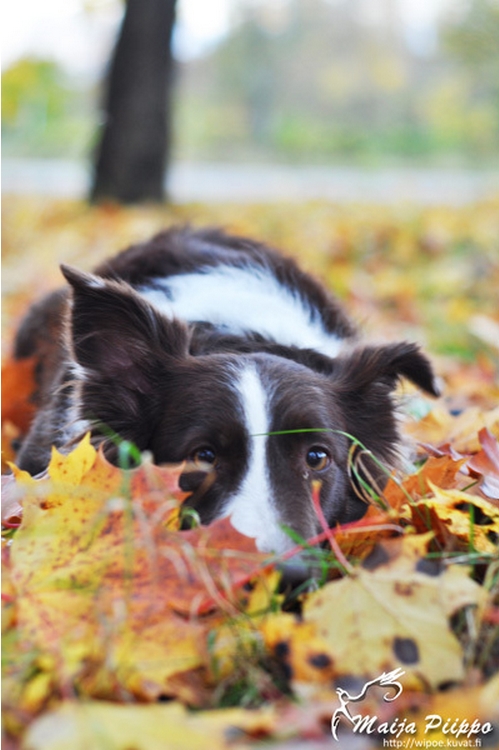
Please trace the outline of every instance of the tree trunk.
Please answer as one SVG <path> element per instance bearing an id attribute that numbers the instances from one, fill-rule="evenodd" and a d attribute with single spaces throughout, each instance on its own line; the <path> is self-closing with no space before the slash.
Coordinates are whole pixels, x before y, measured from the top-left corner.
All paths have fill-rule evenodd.
<path id="1" fill-rule="evenodd" d="M 91 200 L 95 202 L 107 199 L 128 203 L 147 201 L 160 201 L 164 199 L 164 181 L 169 155 L 170 139 L 171 93 L 173 66 L 171 40 L 175 17 L 176 0 L 127 0 L 125 15 L 108 74 L 103 131 L 96 155 L 94 182 L 91 192 Z"/>

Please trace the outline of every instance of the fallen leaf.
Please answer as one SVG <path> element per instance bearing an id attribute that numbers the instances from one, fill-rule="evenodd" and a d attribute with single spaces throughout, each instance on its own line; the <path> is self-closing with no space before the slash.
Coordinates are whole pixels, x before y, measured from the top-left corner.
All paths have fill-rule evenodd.
<path id="1" fill-rule="evenodd" d="M 437 447 L 445 443 L 452 443 L 453 447 L 458 453 L 477 453 L 481 448 L 478 437 L 478 432 L 485 426 L 497 437 L 499 433 L 499 407 L 489 411 L 485 411 L 477 407 L 470 407 L 455 417 L 442 407 L 435 407 L 429 414 L 417 423 L 406 424 L 404 430 L 420 443 L 429 443 Z"/>
<path id="2" fill-rule="evenodd" d="M 452 537 L 457 540 L 466 548 L 470 546 L 481 552 L 493 554 L 497 551 L 497 545 L 499 538 L 499 509 L 486 499 L 462 491 L 450 489 L 446 490 L 436 487 L 430 480 L 431 496 L 416 503 L 410 510 L 414 525 L 420 530 L 426 529 L 430 526 L 445 545 Z M 431 512 L 431 516 L 425 514 L 426 509 Z"/>
<path id="3" fill-rule="evenodd" d="M 486 427 L 479 431 L 479 440 L 482 447 L 479 453 L 475 455 L 467 462 L 467 466 L 473 475 L 481 477 L 480 488 L 487 497 L 499 500 L 499 445 L 498 441 Z"/>
<path id="4" fill-rule="evenodd" d="M 466 456 L 456 460 L 450 456 L 445 455 L 441 457 L 430 457 L 418 472 L 409 476 L 401 482 L 397 482 L 391 477 L 383 494 L 390 507 L 398 511 L 410 501 L 414 501 L 427 495 L 431 490 L 430 481 L 441 487 L 454 487 L 456 482 L 456 475 L 466 461 Z"/>
<path id="5" fill-rule="evenodd" d="M 27 432 L 36 408 L 32 397 L 36 389 L 35 374 L 36 357 L 21 359 L 8 359 L 2 367 L 1 375 L 2 381 L 2 410 L 1 417 L 3 425 L 8 422 L 16 426 L 22 432 Z"/>
<path id="6" fill-rule="evenodd" d="M 430 696 L 413 696 L 397 707 L 399 714 L 409 716 L 416 725 L 416 733 L 408 736 L 408 742 L 421 740 L 432 743 L 430 747 L 437 747 L 440 742 L 442 747 L 447 747 L 449 742 L 455 742 L 457 747 L 497 747 L 496 741 L 499 730 L 499 674 L 485 684 L 472 687 L 466 687 L 459 690 L 452 690 Z M 478 727 L 468 736 L 469 729 L 474 722 L 478 722 L 483 730 L 486 724 L 491 724 L 492 731 L 481 732 Z M 458 737 L 456 733 L 462 722 L 468 722 L 468 729 Z M 449 731 L 454 723 L 454 735 Z M 466 745 L 466 742 L 474 743 Z"/>
<path id="7" fill-rule="evenodd" d="M 36 721 L 27 731 L 23 744 L 23 750 L 87 750 L 91 748 L 104 747 L 108 750 L 179 750 L 204 750 L 208 746 L 219 749 L 235 747 L 234 739 L 247 737 L 253 734 L 260 737 L 271 734 L 275 721 L 272 709 L 246 710 L 237 708 L 206 712 L 189 713 L 181 704 L 174 702 L 167 705 L 118 705 L 110 703 L 89 701 L 85 703 L 66 703 Z"/>
<path id="8" fill-rule="evenodd" d="M 146 463 L 136 470 L 124 472 L 112 466 L 92 447 L 87 436 L 68 457 L 54 451 L 46 479 L 36 480 L 14 468 L 17 484 L 24 491 L 22 523 L 12 543 L 11 556 L 12 583 L 15 592 L 19 638 L 32 649 L 53 655 L 58 663 L 58 684 L 77 683 L 82 694 L 116 697 L 123 688 L 140 699 L 153 699 L 170 691 L 169 680 L 204 665 L 204 640 L 214 618 L 201 618 L 198 612 L 237 610 L 238 601 L 233 589 L 257 572 L 266 556 L 256 552 L 254 541 L 237 533 L 226 518 L 208 527 L 185 532 L 175 530 L 179 504 L 184 495 L 178 491 L 179 468 L 154 467 Z M 26 710 L 34 710 L 26 692 L 23 704 Z M 196 702 L 196 695 L 183 692 L 182 698 Z"/>
<path id="9" fill-rule="evenodd" d="M 276 661 L 280 663 L 286 676 L 296 688 L 299 683 L 312 683 L 316 685 L 329 685 L 338 673 L 338 667 L 328 639 L 324 637 L 314 622 L 297 620 L 293 615 L 286 613 L 280 613 L 266 617 L 261 628 L 266 646 Z"/>
<path id="10" fill-rule="evenodd" d="M 326 674 L 368 676 L 372 678 L 383 672 L 399 667 L 405 669 L 415 685 L 428 685 L 434 688 L 447 681 L 461 681 L 464 676 L 462 648 L 448 626 L 448 618 L 461 607 L 481 603 L 485 596 L 483 590 L 467 576 L 467 571 L 456 565 L 444 569 L 437 563 L 423 557 L 421 553 L 430 538 L 427 534 L 425 539 L 408 537 L 379 543 L 372 555 L 364 560 L 362 568 L 344 579 L 328 583 L 320 590 L 309 595 L 303 604 L 303 623 L 294 628 L 288 619 L 286 660 L 294 665 L 293 674 L 307 675 L 310 671 L 304 662 L 310 656 L 300 657 L 301 665 L 293 661 L 292 653 L 296 646 L 303 654 L 303 646 L 299 645 L 301 626 L 305 643 L 317 640 Z M 264 630 L 268 634 L 273 625 L 270 617 Z"/>
<path id="11" fill-rule="evenodd" d="M 2 538 L 1 543 L 1 587 L 2 609 L 2 616 L 1 631 L 4 633 L 15 624 L 15 593 L 12 585 L 10 571 L 10 548 L 11 542 L 7 539 Z"/>

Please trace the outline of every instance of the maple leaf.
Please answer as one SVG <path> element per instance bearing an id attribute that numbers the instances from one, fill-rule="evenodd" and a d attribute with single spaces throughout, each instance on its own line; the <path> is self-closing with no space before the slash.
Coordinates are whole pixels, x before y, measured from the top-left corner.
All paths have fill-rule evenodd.
<path id="1" fill-rule="evenodd" d="M 466 457 L 461 457 L 457 460 L 448 455 L 439 457 L 430 457 L 419 471 L 405 478 L 402 482 L 397 482 L 391 477 L 383 493 L 384 498 L 392 509 L 398 511 L 409 502 L 425 496 L 431 491 L 431 482 L 442 487 L 454 487 L 456 483 L 456 475 L 466 461 Z"/>
<path id="2" fill-rule="evenodd" d="M 31 357 L 25 359 L 17 360 L 10 358 L 2 366 L 1 377 L 2 387 L 1 428 L 2 458 L 2 472 L 6 470 L 8 462 L 13 460 L 15 455 L 15 446 L 27 431 L 35 413 L 36 408 L 33 396 L 36 390 L 35 375 L 36 358 Z"/>
<path id="3" fill-rule="evenodd" d="M 1 543 L 1 573 L 2 617 L 2 633 L 6 632 L 15 622 L 15 607 L 14 609 L 15 594 L 10 575 L 10 547 L 7 539 L 2 538 Z"/>
<path id="4" fill-rule="evenodd" d="M 412 676 L 413 685 L 430 685 L 436 687 L 446 681 L 460 681 L 464 677 L 462 648 L 449 627 L 447 618 L 462 607 L 483 602 L 486 596 L 480 586 L 469 579 L 467 571 L 455 564 L 445 568 L 424 557 L 431 534 L 381 542 L 353 575 L 327 584 L 320 590 L 309 595 L 303 604 L 303 621 L 297 625 L 290 620 L 274 620 L 270 616 L 263 627 L 263 633 L 274 653 L 283 659 L 297 679 L 311 679 L 311 666 L 316 668 L 312 679 L 317 680 L 318 672 L 323 672 L 325 681 L 330 680 L 333 675 L 353 675 L 374 677 L 386 670 L 402 667 Z M 279 633 L 284 633 L 285 637 L 279 639 Z"/>
<path id="5" fill-rule="evenodd" d="M 237 533 L 226 518 L 210 527 L 178 532 L 178 507 L 183 496 L 178 489 L 179 467 L 167 468 L 146 464 L 127 473 L 110 465 L 91 445 L 88 436 L 66 457 L 54 450 L 46 478 L 36 480 L 14 467 L 15 479 L 24 492 L 22 523 L 11 544 L 11 578 L 16 600 L 16 630 L 24 647 L 50 654 L 58 665 L 57 679 L 61 685 L 77 683 L 81 692 L 115 697 L 124 688 L 137 697 L 152 699 L 171 690 L 193 702 L 197 698 L 187 683 L 179 686 L 177 675 L 204 666 L 203 645 L 208 628 L 213 627 L 213 617 L 198 617 L 201 610 L 207 613 L 215 607 L 237 611 L 237 595 L 229 602 L 233 588 L 256 572 L 266 557 L 256 551 L 254 541 Z M 29 699 L 22 704 L 29 710 Z"/>
<path id="6" fill-rule="evenodd" d="M 334 537 L 344 555 L 360 560 L 364 559 L 372 550 L 378 540 L 392 536 L 396 533 L 401 533 L 402 529 L 398 524 L 398 512 L 391 509 L 383 510 L 370 504 L 361 521 L 342 525 L 337 525 Z"/>

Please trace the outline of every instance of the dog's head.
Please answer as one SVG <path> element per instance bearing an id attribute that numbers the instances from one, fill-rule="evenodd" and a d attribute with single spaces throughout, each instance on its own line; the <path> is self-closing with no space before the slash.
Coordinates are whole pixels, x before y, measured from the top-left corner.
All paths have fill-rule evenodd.
<path id="1" fill-rule="evenodd" d="M 192 493 L 188 501 L 204 524 L 229 513 L 237 530 L 256 539 L 259 549 L 281 551 L 294 544 L 282 527 L 287 526 L 305 539 L 321 531 L 312 500 L 312 482 L 319 479 L 321 504 L 328 523 L 352 521 L 362 516 L 367 507 L 349 470 L 356 454 L 363 453 L 359 477 L 375 488 L 382 488 L 387 477 L 379 465 L 394 467 L 399 441 L 392 393 L 399 379 L 403 376 L 433 395 L 437 395 L 431 366 L 415 345 L 405 343 L 358 348 L 333 360 L 297 350 L 272 352 L 272 345 L 239 353 L 226 348 L 193 355 L 193 328 L 160 314 L 128 285 L 63 268 L 73 290 L 67 337 L 79 382 L 79 416 L 94 425 L 94 436 L 114 433 L 135 444 L 140 451 L 151 451 L 157 464 L 186 462 L 181 486 Z M 116 459 L 114 442 L 108 441 L 105 446 L 111 460 Z"/>

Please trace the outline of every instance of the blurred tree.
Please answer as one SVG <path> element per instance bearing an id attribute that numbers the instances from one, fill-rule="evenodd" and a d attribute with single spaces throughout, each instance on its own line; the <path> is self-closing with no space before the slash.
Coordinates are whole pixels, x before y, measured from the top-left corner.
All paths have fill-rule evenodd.
<path id="1" fill-rule="evenodd" d="M 173 60 L 171 48 L 172 33 L 175 19 L 176 0 L 127 0 L 125 15 L 108 74 L 103 131 L 97 151 L 94 181 L 91 193 L 91 201 L 110 199 L 125 203 L 163 200 L 165 173 L 169 157 L 171 94 L 173 71 Z"/>

